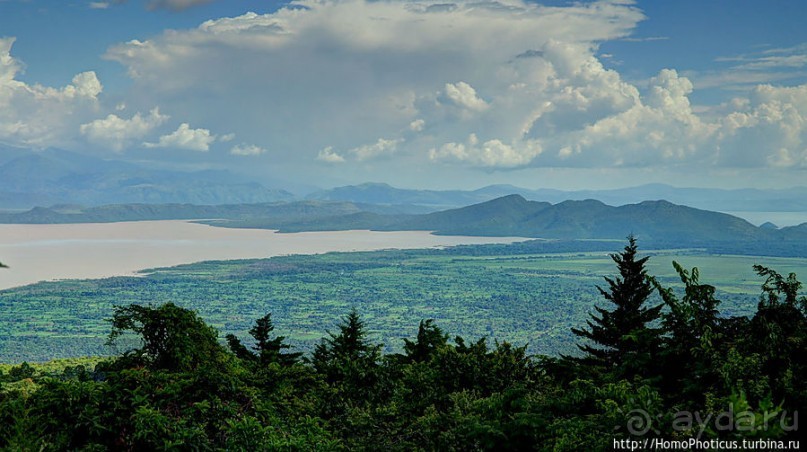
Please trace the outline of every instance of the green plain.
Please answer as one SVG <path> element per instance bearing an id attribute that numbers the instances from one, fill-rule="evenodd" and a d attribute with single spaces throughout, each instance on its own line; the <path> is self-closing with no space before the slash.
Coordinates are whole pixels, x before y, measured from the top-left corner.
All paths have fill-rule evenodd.
<path id="1" fill-rule="evenodd" d="M 222 334 L 233 333 L 243 338 L 255 320 L 270 311 L 278 334 L 285 335 L 295 347 L 307 351 L 354 306 L 363 315 L 375 341 L 385 344 L 386 352 L 401 350 L 403 338 L 412 338 L 421 319 L 433 318 L 444 331 L 470 339 L 482 337 L 529 346 L 529 352 L 552 355 L 575 352 L 577 339 L 570 333 L 570 328 L 583 326 L 595 304 L 604 304 L 595 286 L 606 284 L 602 276 L 612 276 L 616 268 L 606 252 L 586 252 L 543 254 L 514 254 L 508 246 L 480 248 L 485 252 L 468 252 L 472 247 L 437 250 L 387 251 L 279 257 L 265 260 L 217 261 L 153 270 L 145 277 L 120 277 L 96 280 L 47 282 L 0 292 L 0 362 L 13 363 L 120 353 L 128 347 L 124 342 L 115 349 L 104 345 L 114 306 L 133 303 L 157 305 L 170 301 L 195 310 Z M 671 264 L 674 259 L 686 268 L 699 267 L 702 282 L 717 286 L 723 315 L 748 315 L 754 312 L 763 280 L 752 272 L 752 264 L 766 265 L 784 274 L 792 272 L 807 276 L 807 258 L 792 258 L 707 255 L 697 250 L 655 250 L 644 253 L 651 256 L 647 269 L 665 285 L 676 285 L 679 281 Z M 615 243 L 613 252 L 620 251 L 621 244 Z"/>

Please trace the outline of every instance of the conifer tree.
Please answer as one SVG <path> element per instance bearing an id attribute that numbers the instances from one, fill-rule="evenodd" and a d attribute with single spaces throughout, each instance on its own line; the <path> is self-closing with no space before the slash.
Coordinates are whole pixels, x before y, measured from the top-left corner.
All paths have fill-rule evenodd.
<path id="1" fill-rule="evenodd" d="M 256 361 L 264 365 L 276 362 L 284 366 L 292 365 L 298 361 L 302 353 L 298 352 L 288 353 L 283 352 L 284 349 L 288 349 L 292 347 L 284 342 L 286 336 L 278 336 L 271 339 L 271 333 L 275 330 L 271 318 L 271 313 L 268 314 L 255 321 L 255 324 L 249 332 L 256 342 L 253 347 L 254 353 L 246 348 L 235 335 L 229 333 L 226 337 L 229 347 L 234 354 L 241 359 L 247 361 Z"/>
<path id="2" fill-rule="evenodd" d="M 416 341 L 411 341 L 408 339 L 404 339 L 404 346 L 405 358 L 411 362 L 420 362 L 427 361 L 437 349 L 446 345 L 448 340 L 448 335 L 444 333 L 438 326 L 434 325 L 434 319 L 427 319 L 420 322 Z"/>
<path id="3" fill-rule="evenodd" d="M 615 307 L 611 310 L 595 305 L 596 314 L 592 313 L 586 329 L 571 328 L 575 335 L 590 340 L 593 344 L 577 345 L 585 354 L 584 361 L 602 368 L 607 371 L 615 371 L 619 377 L 629 377 L 638 373 L 650 362 L 659 342 L 659 330 L 649 325 L 658 319 L 663 305 L 648 307 L 646 302 L 653 291 L 653 286 L 646 273 L 645 265 L 649 257 L 637 258 L 637 248 L 635 236 L 630 235 L 628 244 L 621 253 L 610 255 L 618 269 L 620 275 L 614 278 L 605 277 L 609 290 L 597 287 L 601 295 Z"/>
<path id="4" fill-rule="evenodd" d="M 323 376 L 325 381 L 337 389 L 337 399 L 348 400 L 358 403 L 365 403 L 371 399 L 379 379 L 379 374 L 382 345 L 375 345 L 370 343 L 367 338 L 366 328 L 357 311 L 353 309 L 339 326 L 339 334 L 328 332 L 328 337 L 322 339 L 313 352 L 310 361 L 317 373 Z M 342 403 L 331 400 L 329 410 L 340 411 Z"/>
<path id="5" fill-rule="evenodd" d="M 339 334 L 328 332 L 329 337 L 325 338 L 316 346 L 312 356 L 312 362 L 318 371 L 336 364 L 360 363 L 375 364 L 380 356 L 380 345 L 373 345 L 368 342 L 365 324 L 361 319 L 357 311 L 353 309 L 344 319 L 339 326 Z"/>

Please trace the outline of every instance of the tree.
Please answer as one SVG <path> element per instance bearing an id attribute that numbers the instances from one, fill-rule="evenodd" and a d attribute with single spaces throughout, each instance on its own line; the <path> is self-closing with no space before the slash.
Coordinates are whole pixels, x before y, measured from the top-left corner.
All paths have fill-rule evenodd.
<path id="1" fill-rule="evenodd" d="M 601 295 L 614 306 L 613 311 L 596 305 L 595 309 L 599 315 L 592 313 L 586 329 L 571 328 L 575 335 L 590 340 L 593 344 L 577 345 L 585 354 L 584 361 L 608 371 L 614 371 L 621 377 L 630 377 L 643 371 L 650 364 L 659 342 L 659 330 L 648 325 L 658 319 L 663 305 L 649 307 L 645 304 L 654 289 L 646 273 L 645 265 L 649 257 L 637 258 L 636 238 L 632 235 L 628 237 L 629 243 L 621 253 L 611 255 L 612 260 L 616 263 L 620 276 L 614 278 L 604 277 L 609 286 L 607 291 L 601 287 L 597 287 Z"/>
<path id="2" fill-rule="evenodd" d="M 329 337 L 322 339 L 313 352 L 311 361 L 317 371 L 327 374 L 332 374 L 335 368 L 341 368 L 347 365 L 355 365 L 359 364 L 370 365 L 376 364 L 380 356 L 381 345 L 371 345 L 367 339 L 366 328 L 358 313 L 354 308 L 339 326 L 339 334 L 327 332 Z"/>
<path id="3" fill-rule="evenodd" d="M 669 310 L 662 314 L 662 327 L 665 332 L 664 345 L 661 353 L 663 370 L 662 377 L 667 383 L 667 392 L 681 397 L 685 400 L 691 400 L 712 390 L 719 380 L 719 375 L 715 363 L 722 344 L 725 340 L 717 308 L 720 302 L 715 296 L 715 286 L 700 283 L 698 267 L 688 271 L 673 260 L 673 266 L 685 286 L 683 298 L 679 300 L 672 288 L 664 288 L 653 277 L 651 280 Z"/>
<path id="4" fill-rule="evenodd" d="M 448 339 L 448 335 L 443 333 L 441 329 L 435 325 L 433 319 L 427 319 L 420 322 L 416 340 L 414 343 L 408 339 L 404 339 L 404 349 L 406 361 L 415 362 L 421 362 L 429 360 L 432 354 L 440 347 L 446 346 Z"/>
<path id="5" fill-rule="evenodd" d="M 375 395 L 379 378 L 379 367 L 381 345 L 374 345 L 368 342 L 366 328 L 357 311 L 353 309 L 339 326 L 339 334 L 328 332 L 328 337 L 322 339 L 313 352 L 310 361 L 317 373 L 323 376 L 326 382 L 337 391 L 336 401 L 332 400 L 327 403 L 326 411 L 339 411 L 344 408 L 343 404 L 344 400 L 359 404 L 367 403 Z"/>
<path id="6" fill-rule="evenodd" d="M 115 307 L 108 344 L 113 345 L 119 337 L 124 336 L 127 331 L 139 335 L 142 347 L 127 352 L 127 356 L 136 364 L 141 364 L 151 368 L 172 371 L 187 371 L 196 369 L 199 365 L 215 363 L 224 350 L 218 342 L 216 330 L 203 322 L 194 311 L 182 308 L 171 303 L 167 303 L 157 308 L 137 305 L 121 306 Z"/>
<path id="7" fill-rule="evenodd" d="M 745 348 L 746 353 L 756 353 L 761 359 L 762 371 L 767 377 L 775 399 L 785 398 L 801 407 L 807 402 L 807 385 L 802 377 L 807 370 L 804 357 L 807 352 L 807 297 L 797 295 L 802 285 L 792 272 L 785 278 L 774 270 L 755 264 L 754 269 L 758 275 L 767 278 L 762 286 L 762 292 L 757 312 L 751 321 L 750 329 Z"/>
<path id="8" fill-rule="evenodd" d="M 760 308 L 769 307 L 775 307 L 781 304 L 781 298 L 784 294 L 784 304 L 801 309 L 803 313 L 807 313 L 807 297 L 799 297 L 798 293 L 802 286 L 795 273 L 790 273 L 786 279 L 779 273 L 769 268 L 759 265 L 754 265 L 753 268 L 759 276 L 763 276 L 767 278 L 762 287 L 763 293 L 760 302 Z"/>
<path id="9" fill-rule="evenodd" d="M 248 361 L 256 361 L 263 365 L 273 363 L 277 363 L 286 366 L 296 363 L 302 354 L 298 352 L 292 353 L 283 353 L 282 349 L 288 349 L 292 346 L 284 343 L 285 337 L 281 335 L 271 339 L 271 334 L 274 328 L 271 318 L 271 313 L 269 313 L 256 321 L 254 326 L 249 332 L 256 342 L 254 347 L 255 353 L 249 350 L 241 344 L 240 340 L 235 336 L 231 334 L 226 335 L 226 339 L 230 348 L 240 359 Z"/>

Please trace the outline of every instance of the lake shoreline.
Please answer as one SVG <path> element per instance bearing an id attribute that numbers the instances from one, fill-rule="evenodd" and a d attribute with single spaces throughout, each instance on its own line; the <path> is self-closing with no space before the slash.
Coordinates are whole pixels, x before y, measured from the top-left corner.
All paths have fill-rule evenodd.
<path id="1" fill-rule="evenodd" d="M 303 232 L 285 233 L 267 229 L 224 228 L 199 223 L 195 220 L 150 220 L 102 223 L 30 224 L 0 224 L 0 261 L 10 266 L 0 272 L 0 290 L 13 288 L 44 281 L 103 278 L 121 276 L 144 276 L 143 271 L 153 269 L 213 260 L 257 259 L 294 254 L 310 255 L 331 252 L 372 251 L 387 249 L 411 249 L 480 244 L 502 244 L 531 240 L 523 237 L 487 237 L 435 235 L 427 231 L 379 231 L 359 230 Z"/>

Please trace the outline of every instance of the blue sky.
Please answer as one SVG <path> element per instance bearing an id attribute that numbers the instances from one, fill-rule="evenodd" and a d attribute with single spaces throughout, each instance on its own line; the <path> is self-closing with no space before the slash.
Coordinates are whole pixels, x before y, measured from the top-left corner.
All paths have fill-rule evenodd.
<path id="1" fill-rule="evenodd" d="M 0 0 L 0 145 L 37 150 L 53 147 L 163 167 L 232 169 L 273 186 L 291 182 L 327 186 L 376 181 L 407 187 L 474 188 L 493 183 L 510 183 L 530 187 L 601 188 L 663 182 L 681 186 L 774 187 L 805 185 L 807 152 L 807 2 L 779 1 L 524 2 L 515 0 L 461 2 L 380 0 L 303 1 L 175 0 L 84 1 Z"/>

